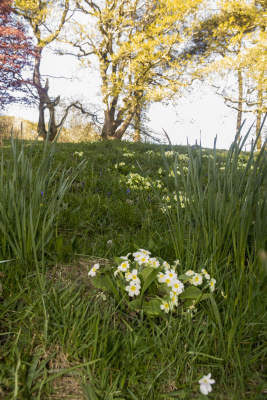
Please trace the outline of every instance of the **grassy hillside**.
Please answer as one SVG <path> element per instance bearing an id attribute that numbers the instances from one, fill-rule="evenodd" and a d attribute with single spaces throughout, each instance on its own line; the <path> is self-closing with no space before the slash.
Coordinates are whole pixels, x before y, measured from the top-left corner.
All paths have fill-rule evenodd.
<path id="1" fill-rule="evenodd" d="M 0 397 L 24 399 L 199 399 L 208 398 L 200 390 L 199 380 L 210 372 L 215 382 L 208 396 L 215 399 L 264 399 L 264 373 L 266 324 L 264 315 L 266 272 L 266 187 L 267 161 L 263 149 L 260 154 L 244 153 L 235 142 L 229 152 L 177 146 L 160 146 L 142 143 L 108 142 L 72 144 L 28 143 L 5 141 L 2 150 L 0 189 L 1 316 Z M 129 273 L 136 269 L 141 288 L 134 296 L 130 296 L 129 281 L 122 266 L 128 253 Z M 173 300 L 165 277 L 171 269 L 183 288 Z M 149 253 L 142 264 L 134 254 L 140 249 Z"/>

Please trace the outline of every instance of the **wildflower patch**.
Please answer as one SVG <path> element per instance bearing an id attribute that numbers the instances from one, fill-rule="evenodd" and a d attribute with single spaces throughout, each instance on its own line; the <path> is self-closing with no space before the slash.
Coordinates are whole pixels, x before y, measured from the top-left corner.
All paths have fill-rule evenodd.
<path id="1" fill-rule="evenodd" d="M 94 265 L 88 273 L 92 283 L 97 288 L 109 292 L 122 308 L 130 311 L 133 310 L 137 312 L 144 311 L 146 314 L 162 316 L 169 313 L 189 314 L 193 315 L 199 302 L 210 298 L 215 289 L 216 280 L 203 268 L 198 272 L 191 270 L 181 273 L 181 266 L 178 259 L 171 265 L 159 257 L 152 257 L 150 252 L 144 249 L 139 249 L 137 252 L 129 253 L 125 256 L 115 258 L 116 267 L 106 266 L 102 267 L 98 264 Z"/>

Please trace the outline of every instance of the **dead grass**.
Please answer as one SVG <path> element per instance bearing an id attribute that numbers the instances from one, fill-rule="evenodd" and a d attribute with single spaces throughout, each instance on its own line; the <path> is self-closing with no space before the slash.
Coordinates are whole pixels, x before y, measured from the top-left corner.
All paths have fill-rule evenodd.
<path id="1" fill-rule="evenodd" d="M 72 399 L 83 400 L 86 398 L 83 391 L 82 386 L 82 382 L 81 377 L 78 370 L 67 373 L 62 376 L 55 379 L 51 381 L 51 386 L 52 392 L 48 398 L 51 399 Z M 48 348 L 50 349 L 44 353 L 44 357 L 46 358 L 50 356 L 55 350 L 57 351 L 55 355 L 48 363 L 49 370 L 50 374 L 55 374 L 63 370 L 77 365 L 76 363 L 72 363 L 68 361 L 68 357 L 63 351 L 59 345 Z"/>
<path id="2" fill-rule="evenodd" d="M 82 258 L 70 264 L 57 264 L 50 268 L 47 275 L 49 279 L 53 280 L 59 280 L 63 283 L 67 285 L 71 284 L 75 281 L 79 287 L 80 286 L 86 284 L 90 288 L 90 281 L 88 278 L 88 273 L 90 269 L 94 266 L 94 264 L 98 263 L 102 266 L 106 266 L 110 263 L 108 259 L 101 258 L 87 259 Z"/>

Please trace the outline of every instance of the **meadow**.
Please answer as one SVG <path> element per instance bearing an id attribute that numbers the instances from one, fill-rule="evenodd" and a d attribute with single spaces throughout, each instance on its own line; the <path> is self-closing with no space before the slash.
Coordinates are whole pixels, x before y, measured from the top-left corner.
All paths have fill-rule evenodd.
<path id="1" fill-rule="evenodd" d="M 267 161 L 264 146 L 260 152 L 255 152 L 255 142 L 250 151 L 244 151 L 246 136 L 242 142 L 234 141 L 229 151 L 186 146 L 173 146 L 111 141 L 76 144 L 4 140 L 1 149 L 0 202 L 0 343 L 0 399 L 87 399 L 91 400 L 134 399 L 266 399 L 266 280 L 267 262 L 266 245 L 267 209 L 266 205 Z M 216 382 L 211 385 L 198 382 L 209 374 Z M 166 279 L 168 274 L 174 276 L 178 289 Z"/>

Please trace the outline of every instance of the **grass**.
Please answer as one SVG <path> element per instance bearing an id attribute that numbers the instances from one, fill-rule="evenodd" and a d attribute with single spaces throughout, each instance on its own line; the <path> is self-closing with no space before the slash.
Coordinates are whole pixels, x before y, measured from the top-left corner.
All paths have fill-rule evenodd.
<path id="1" fill-rule="evenodd" d="M 210 372 L 216 382 L 208 398 L 217 399 L 265 399 L 266 323 L 265 307 L 266 301 L 266 188 L 267 162 L 265 153 L 246 152 L 235 142 L 229 151 L 151 145 L 143 143 L 108 142 L 72 144 L 26 143 L 12 139 L 2 147 L 0 207 L 1 300 L 0 307 L 0 399 L 145 399 L 202 399 L 207 397 L 200 393 L 198 381 Z M 135 252 L 140 247 L 170 263 L 179 258 L 179 274 L 191 269 L 206 268 L 216 280 L 216 289 L 209 301 L 199 303 L 196 313 L 189 313 L 179 307 L 176 313 L 154 316 L 122 307 L 109 292 L 103 293 L 92 285 L 87 273 L 96 262 L 109 268 L 115 265 L 114 258 Z M 135 182 L 130 173 L 138 174 L 144 178 Z"/>

